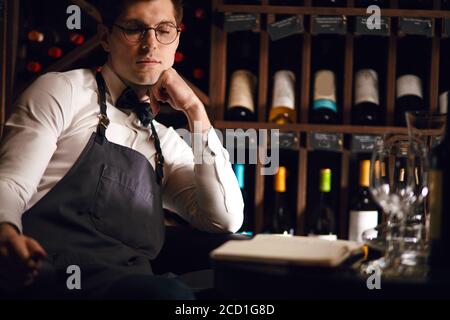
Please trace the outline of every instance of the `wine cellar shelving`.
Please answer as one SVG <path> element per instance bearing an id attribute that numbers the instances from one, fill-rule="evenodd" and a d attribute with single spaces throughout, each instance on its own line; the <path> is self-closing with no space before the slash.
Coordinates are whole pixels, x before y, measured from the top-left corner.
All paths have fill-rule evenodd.
<path id="1" fill-rule="evenodd" d="M 220 0 L 213 0 L 213 19 L 211 34 L 210 101 L 214 116 L 214 126 L 218 129 L 278 129 L 282 132 L 294 132 L 298 134 L 299 143 L 288 150 L 296 162 L 292 169 L 296 178 L 288 177 L 289 188 L 295 188 L 295 196 L 291 197 L 296 223 L 296 234 L 307 234 L 307 214 L 316 186 L 318 177 L 311 173 L 318 152 L 329 152 L 321 157 L 329 157 L 336 172 L 333 185 L 336 189 L 337 231 L 339 238 L 347 238 L 349 205 L 351 193 L 355 191 L 357 161 L 362 153 L 351 146 L 356 135 L 381 135 L 388 132 L 408 133 L 406 127 L 396 125 L 396 80 L 400 73 L 398 69 L 411 58 L 417 57 L 416 65 L 423 74 L 424 104 L 428 110 L 438 111 L 440 93 L 449 89 L 450 61 L 449 41 L 446 26 L 450 18 L 450 10 L 443 10 L 448 4 L 443 1 L 431 1 L 427 10 L 405 9 L 396 1 L 385 1 L 389 5 L 381 10 L 381 15 L 387 22 L 388 33 L 382 35 L 358 34 L 356 26 L 358 17 L 368 16 L 366 8 L 357 7 L 354 0 L 343 1 L 344 7 L 315 7 L 314 0 L 290 1 L 288 5 L 275 5 L 276 1 L 241 1 L 237 4 L 228 4 Z M 337 77 L 339 120 L 338 124 L 326 125 L 310 123 L 310 112 L 312 97 L 313 71 L 317 58 L 315 49 L 322 38 L 325 42 L 332 38 L 337 44 L 334 48 L 337 57 L 342 60 L 338 62 L 340 73 Z M 258 79 L 255 101 L 256 121 L 250 122 L 229 121 L 225 118 L 230 75 L 235 69 L 236 62 L 230 59 L 230 51 L 233 55 L 243 45 L 253 45 L 252 66 Z M 375 126 L 352 125 L 351 112 L 353 103 L 355 66 L 365 49 L 376 52 L 376 67 L 379 73 L 380 104 L 383 109 L 383 125 Z M 268 122 L 273 82 L 273 73 L 275 68 L 286 68 L 294 71 L 297 79 L 295 86 L 297 119 L 295 123 L 280 125 Z M 255 233 L 264 232 L 269 209 L 267 201 L 271 178 L 260 174 L 261 164 L 256 164 L 253 198 Z M 303 22 L 303 30 L 281 40 L 272 41 L 267 28 L 280 15 L 299 15 Z M 315 16 L 342 16 L 347 26 L 346 32 L 339 34 L 318 34 L 314 32 L 313 21 Z M 227 32 L 224 27 L 225 16 L 230 14 L 254 14 L 258 23 L 256 28 L 247 31 Z M 317 150 L 311 143 L 311 136 L 318 133 L 341 134 L 342 149 L 330 151 Z M 423 30 L 411 30 L 405 33 L 402 23 L 409 19 L 422 19 L 428 23 Z M 235 42 L 234 37 L 248 37 L 254 40 L 250 43 Z M 411 51 L 410 43 L 416 46 Z"/>

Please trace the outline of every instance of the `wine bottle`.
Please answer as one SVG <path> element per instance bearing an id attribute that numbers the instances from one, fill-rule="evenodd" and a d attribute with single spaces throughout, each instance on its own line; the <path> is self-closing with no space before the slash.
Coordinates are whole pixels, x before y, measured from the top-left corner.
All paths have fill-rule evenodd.
<path id="1" fill-rule="evenodd" d="M 45 36 L 43 32 L 41 30 L 33 29 L 28 32 L 27 37 L 28 41 L 33 42 L 41 43 L 44 42 L 45 38 Z"/>
<path id="2" fill-rule="evenodd" d="M 59 47 L 57 46 L 53 46 L 48 49 L 47 53 L 49 57 L 55 60 L 60 58 L 63 54 L 63 50 Z"/>
<path id="3" fill-rule="evenodd" d="M 76 47 L 80 46 L 85 43 L 85 38 L 83 34 L 78 32 L 70 32 L 69 35 L 69 41 L 72 46 L 72 47 Z"/>
<path id="4" fill-rule="evenodd" d="M 37 74 L 41 72 L 42 70 L 42 65 L 39 61 L 31 60 L 33 61 L 29 61 L 26 65 L 26 71 L 32 74 Z"/>
<path id="5" fill-rule="evenodd" d="M 382 114 L 379 100 L 378 83 L 378 75 L 376 71 L 372 69 L 361 69 L 356 73 L 355 78 L 354 105 L 352 109 L 352 123 L 358 125 L 382 125 Z"/>
<path id="6" fill-rule="evenodd" d="M 443 114 L 447 113 L 448 111 L 448 101 L 449 91 L 446 91 L 441 94 L 440 93 L 439 100 L 439 112 Z"/>
<path id="7" fill-rule="evenodd" d="M 331 182 L 332 174 L 331 169 L 325 168 L 320 170 L 319 189 L 319 200 L 317 205 L 313 210 L 311 215 L 312 219 L 312 224 L 309 235 L 329 240 L 335 240 L 337 239 L 335 227 L 335 218 L 336 216 L 333 207 L 331 199 Z"/>
<path id="8" fill-rule="evenodd" d="M 247 190 L 245 180 L 246 174 L 245 165 L 236 163 L 237 164 L 233 164 L 233 169 L 237 178 L 238 183 L 243 197 L 244 203 L 244 219 L 243 224 L 240 230 L 241 233 L 252 234 L 252 216 L 249 210 L 249 203 L 250 199 Z"/>
<path id="9" fill-rule="evenodd" d="M 232 121 L 253 121 L 255 117 L 254 96 L 256 88 L 256 76 L 247 70 L 236 70 L 231 77 L 226 119 Z"/>
<path id="10" fill-rule="evenodd" d="M 369 188 L 370 166 L 370 160 L 362 160 L 360 163 L 359 186 L 357 195 L 351 205 L 348 240 L 362 242 L 362 233 L 366 230 L 377 227 L 379 217 L 379 213 L 377 205 L 374 202 L 370 193 Z"/>
<path id="11" fill-rule="evenodd" d="M 432 9 L 433 4 L 432 1 L 433 0 L 399 0 L 399 8 L 406 9 Z"/>
<path id="12" fill-rule="evenodd" d="M 430 215 L 430 224 L 429 233 L 430 249 L 429 262 L 431 275 L 439 274 L 441 269 L 448 274 L 450 267 L 450 255 L 448 251 L 450 247 L 450 214 L 450 198 L 447 193 L 450 188 L 450 126 L 447 125 L 444 137 L 441 143 L 433 148 L 430 155 L 429 168 L 429 195 L 428 195 Z M 447 124 L 450 124 L 450 113 L 447 113 Z"/>
<path id="13" fill-rule="evenodd" d="M 313 102 L 311 114 L 311 121 L 309 122 L 315 123 L 332 124 L 338 122 L 337 108 L 336 95 L 336 77 L 334 72 L 330 70 L 320 70 L 315 73 L 314 84 L 314 89 Z"/>
<path id="14" fill-rule="evenodd" d="M 288 123 L 295 123 L 297 118 L 295 106 L 295 75 L 292 71 L 284 70 L 280 70 L 275 73 L 274 78 L 272 104 L 269 116 L 269 122 L 275 123 L 281 125 Z"/>
<path id="15" fill-rule="evenodd" d="M 424 110 L 424 104 L 423 93 L 422 80 L 417 75 L 413 74 L 406 74 L 401 76 L 397 79 L 396 86 L 395 122 L 396 125 L 401 126 L 406 126 L 405 112 L 410 111 L 417 111 Z"/>
<path id="16" fill-rule="evenodd" d="M 286 184 L 287 170 L 285 166 L 280 166 L 275 176 L 274 185 L 274 194 L 275 196 L 273 204 L 272 215 L 272 227 L 270 232 L 280 234 L 294 234 L 294 230 L 291 219 L 291 212 L 289 209 L 288 195 L 286 189 Z"/>

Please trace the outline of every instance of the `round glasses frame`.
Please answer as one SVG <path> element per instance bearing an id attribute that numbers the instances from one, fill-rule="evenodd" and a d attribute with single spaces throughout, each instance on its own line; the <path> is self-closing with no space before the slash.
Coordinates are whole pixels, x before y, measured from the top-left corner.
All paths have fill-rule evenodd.
<path id="1" fill-rule="evenodd" d="M 148 27 L 130 28 L 126 28 L 118 24 L 114 24 L 114 26 L 118 27 L 122 32 L 122 34 L 126 40 L 127 41 L 132 44 L 137 44 L 143 41 L 150 30 L 154 30 L 156 39 L 158 42 L 164 45 L 168 45 L 172 43 L 177 39 L 178 35 L 182 32 L 181 28 L 171 23 L 164 22 L 159 24 L 154 27 Z M 162 24 L 168 25 L 175 28 L 177 32 L 173 39 L 173 40 L 167 42 L 163 42 L 159 39 L 158 34 L 158 29 Z M 126 33 L 128 32 L 132 32 L 133 31 L 140 31 L 139 38 L 139 39 L 135 41 L 131 41 L 127 35 Z"/>

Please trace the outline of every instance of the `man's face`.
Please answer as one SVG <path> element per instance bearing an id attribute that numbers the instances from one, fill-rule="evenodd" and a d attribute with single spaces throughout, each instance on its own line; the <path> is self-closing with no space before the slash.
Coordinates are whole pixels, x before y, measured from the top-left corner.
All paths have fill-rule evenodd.
<path id="1" fill-rule="evenodd" d="M 120 28 L 113 26 L 111 33 L 107 34 L 107 43 L 102 42 L 104 47 L 109 53 L 109 60 L 114 70 L 123 80 L 129 84 L 142 85 L 152 85 L 156 83 L 163 71 L 168 69 L 173 66 L 175 53 L 179 43 L 179 35 L 173 43 L 165 45 L 157 41 L 154 30 L 149 30 L 143 40 L 136 44 L 128 42 Z M 176 25 L 173 5 L 171 0 L 154 0 L 150 1 L 139 1 L 128 6 L 115 23 L 129 29 L 133 29 L 141 27 L 154 27 L 163 22 L 171 22 Z"/>

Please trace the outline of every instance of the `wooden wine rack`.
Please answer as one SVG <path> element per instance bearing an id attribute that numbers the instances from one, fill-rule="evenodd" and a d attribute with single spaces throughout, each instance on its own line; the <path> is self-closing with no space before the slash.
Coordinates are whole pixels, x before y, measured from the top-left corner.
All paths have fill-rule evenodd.
<path id="1" fill-rule="evenodd" d="M 312 35 L 307 25 L 299 38 L 302 43 L 301 56 L 298 61 L 301 65 L 301 73 L 298 77 L 297 91 L 299 104 L 297 111 L 300 120 L 298 123 L 282 126 L 266 122 L 268 114 L 269 78 L 269 51 L 270 37 L 263 24 L 259 32 L 259 63 L 257 97 L 257 122 L 236 122 L 224 121 L 227 82 L 227 72 L 232 72 L 227 67 L 227 43 L 228 35 L 219 24 L 224 13 L 255 13 L 259 15 L 267 15 L 267 23 L 273 22 L 276 14 L 297 14 L 305 16 L 324 15 L 367 16 L 365 8 L 354 8 L 354 0 L 347 0 L 347 6 L 343 8 L 312 7 L 312 0 L 304 0 L 301 6 L 281 6 L 269 5 L 269 0 L 261 0 L 261 5 L 226 5 L 220 0 L 213 0 L 213 9 L 216 19 L 211 26 L 210 101 L 214 116 L 214 126 L 219 129 L 237 128 L 272 129 L 302 133 L 301 138 L 315 132 L 342 133 L 346 135 L 359 134 L 382 134 L 388 132 L 408 133 L 405 127 L 393 127 L 394 115 L 397 49 L 397 40 L 400 36 L 393 33 L 386 37 L 388 44 L 385 86 L 379 90 L 385 90 L 386 126 L 379 127 L 357 126 L 350 125 L 350 115 L 353 99 L 353 81 L 354 41 L 356 36 L 351 33 L 344 35 L 345 48 L 342 102 L 343 123 L 339 125 L 317 125 L 308 123 L 311 96 L 311 65 Z M 297 234 L 305 234 L 305 211 L 307 203 L 308 178 L 308 152 L 312 150 L 306 141 L 301 141 L 298 154 L 297 200 L 295 206 Z M 441 37 L 440 30 L 436 30 L 435 35 L 431 38 L 430 59 L 429 63 L 431 70 L 427 84 L 429 95 L 424 100 L 431 110 L 437 110 L 438 99 Z M 348 200 L 350 161 L 351 151 L 343 147 L 341 158 L 339 221 L 338 237 L 346 239 L 347 229 L 346 213 L 349 208 Z M 394 0 L 390 2 L 390 8 L 382 9 L 382 16 L 396 19 L 402 17 L 430 17 L 434 23 L 450 17 L 450 11 L 440 11 L 440 0 L 434 0 L 432 10 L 407 10 L 398 8 L 398 1 Z M 261 164 L 257 164 L 255 175 L 254 210 L 256 232 L 263 232 L 264 213 L 268 208 L 264 208 L 265 176 L 260 174 Z"/>

